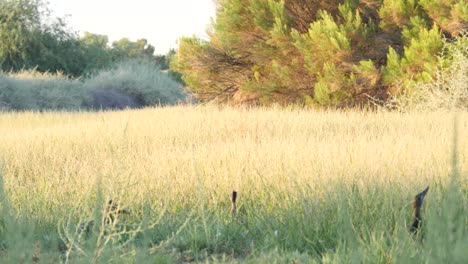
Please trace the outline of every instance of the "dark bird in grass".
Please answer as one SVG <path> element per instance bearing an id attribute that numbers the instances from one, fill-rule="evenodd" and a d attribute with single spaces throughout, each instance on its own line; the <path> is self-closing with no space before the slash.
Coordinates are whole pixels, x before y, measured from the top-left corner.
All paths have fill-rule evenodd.
<path id="1" fill-rule="evenodd" d="M 237 209 L 236 201 L 237 199 L 237 191 L 234 190 L 232 193 L 231 198 L 230 196 L 231 205 L 231 209 L 232 217 L 234 218 L 236 217 Z"/>
<path id="2" fill-rule="evenodd" d="M 410 227 L 410 232 L 414 234 L 417 234 L 421 228 L 422 224 L 421 208 L 423 203 L 423 201 L 429 189 L 429 185 L 428 187 L 418 194 L 415 197 L 413 205 L 414 213 L 414 217 L 412 225 Z"/>
<path id="3" fill-rule="evenodd" d="M 113 224 L 116 219 L 119 215 L 126 214 L 130 214 L 130 211 L 127 209 L 121 208 L 115 200 L 109 199 L 107 203 L 102 216 L 102 220 L 101 227 L 105 227 Z M 84 231 L 85 234 L 88 235 L 92 232 L 93 228 L 94 228 L 95 222 L 94 220 L 84 222 L 80 223 L 79 228 L 80 231 Z"/>
<path id="4" fill-rule="evenodd" d="M 78 226 L 75 236 L 81 238 L 88 239 L 94 231 L 100 232 L 104 235 L 106 235 L 108 230 L 104 230 L 109 227 L 114 228 L 119 216 L 125 214 L 131 214 L 130 210 L 120 207 L 118 203 L 114 199 L 109 199 L 106 204 L 105 208 L 104 208 L 100 225 L 97 223 L 98 225 L 95 230 L 96 221 L 94 220 L 87 221 L 81 222 Z M 70 248 L 70 244 L 67 244 L 68 238 L 62 238 L 59 240 L 58 247 L 59 250 L 64 256 Z"/>
<path id="5" fill-rule="evenodd" d="M 120 208 L 120 207 L 117 202 L 111 199 L 109 199 L 105 210 L 104 219 L 104 224 L 107 225 L 112 224 L 117 216 L 119 215 L 126 214 L 130 214 L 130 211 L 127 209 Z"/>

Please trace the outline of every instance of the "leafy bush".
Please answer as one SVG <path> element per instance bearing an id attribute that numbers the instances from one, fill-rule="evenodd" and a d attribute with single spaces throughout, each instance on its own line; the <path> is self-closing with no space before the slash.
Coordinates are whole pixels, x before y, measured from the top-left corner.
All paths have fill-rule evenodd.
<path id="1" fill-rule="evenodd" d="M 404 94 L 398 97 L 392 97 L 384 106 L 388 108 L 404 111 L 415 110 L 442 110 L 459 109 L 468 110 L 468 42 L 467 34 L 453 43 L 445 44 L 444 51 L 438 59 L 439 65 L 434 78 L 431 78 L 429 82 L 416 84 L 411 90 L 406 90 Z"/>
<path id="2" fill-rule="evenodd" d="M 173 104 L 185 98 L 184 94 L 180 85 L 165 74 L 161 72 L 158 66 L 152 62 L 132 60 L 119 63 L 114 67 L 110 69 L 101 71 L 93 77 L 85 81 L 84 86 L 87 91 L 110 91 L 117 94 L 126 95 L 134 99 L 138 106 L 160 105 Z"/>
<path id="3" fill-rule="evenodd" d="M 96 109 L 118 109 L 140 107 L 154 105 L 160 105 L 173 104 L 185 98 L 182 88 L 166 74 L 161 72 L 155 63 L 140 61 L 126 61 L 118 64 L 112 68 L 101 71 L 87 79 L 75 79 L 60 73 L 41 73 L 35 70 L 25 70 L 15 73 L 0 73 L 0 110 L 59 110 Z"/>
<path id="4" fill-rule="evenodd" d="M 76 79 L 72 79 L 62 74 L 41 73 L 35 70 L 29 71 L 21 71 L 17 73 L 4 74 L 0 74 L 0 108 L 16 110 L 32 110 L 55 109 L 65 109 L 69 110 L 82 108 L 86 99 L 86 92 L 83 88 L 81 80 Z"/>

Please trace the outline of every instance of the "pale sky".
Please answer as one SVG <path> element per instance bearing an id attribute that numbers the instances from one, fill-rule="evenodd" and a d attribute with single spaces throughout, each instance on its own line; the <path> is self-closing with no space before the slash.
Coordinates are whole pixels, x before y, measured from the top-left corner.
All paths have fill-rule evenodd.
<path id="1" fill-rule="evenodd" d="M 179 37 L 195 35 L 207 39 L 206 30 L 210 23 L 210 19 L 215 16 L 215 6 L 212 0 L 49 0 L 49 8 L 58 16 L 71 15 L 67 20 L 70 27 L 80 32 L 80 35 L 87 31 L 89 32 L 108 36 L 111 42 L 126 37 L 133 41 L 145 37 L 156 49 L 155 54 L 164 54 L 171 48 L 177 48 L 176 42 Z"/>

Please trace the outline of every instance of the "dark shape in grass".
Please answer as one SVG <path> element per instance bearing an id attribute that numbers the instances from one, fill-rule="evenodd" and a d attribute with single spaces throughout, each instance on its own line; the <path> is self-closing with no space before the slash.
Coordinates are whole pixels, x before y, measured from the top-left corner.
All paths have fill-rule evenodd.
<path id="1" fill-rule="evenodd" d="M 116 216 L 123 214 L 130 214 L 130 212 L 128 209 L 124 209 L 120 208 L 118 204 L 115 200 L 111 199 L 109 199 L 107 204 L 104 216 L 104 224 L 106 225 L 113 224 L 114 220 L 115 220 Z"/>
<path id="2" fill-rule="evenodd" d="M 142 105 L 136 99 L 132 97 L 114 89 L 99 89 L 91 92 L 91 103 L 90 107 L 97 110 L 117 109 L 134 108 L 140 107 Z"/>
<path id="3" fill-rule="evenodd" d="M 237 207 L 236 203 L 237 197 L 237 192 L 234 190 L 232 193 L 231 198 L 230 196 L 231 205 L 231 209 L 232 217 L 235 218 L 237 211 Z"/>
<path id="4" fill-rule="evenodd" d="M 114 224 L 114 222 L 118 217 L 119 215 L 126 214 L 131 214 L 131 210 L 120 208 L 119 204 L 113 199 L 109 199 L 104 210 L 101 221 L 101 226 L 97 228 L 105 228 Z M 85 237 L 83 238 L 88 239 L 93 232 L 96 221 L 94 220 L 89 221 L 85 221 L 80 223 L 78 227 L 79 235 Z M 59 240 L 58 249 L 63 256 L 69 249 L 68 245 L 63 240 Z"/>
<path id="5" fill-rule="evenodd" d="M 416 234 L 420 231 L 422 224 L 421 208 L 423 203 L 423 201 L 429 189 L 429 185 L 428 187 L 418 194 L 415 197 L 413 205 L 414 213 L 414 219 L 412 224 L 410 227 L 410 231 L 412 234 Z"/>
<path id="6" fill-rule="evenodd" d="M 132 213 L 127 209 L 124 209 L 120 208 L 118 204 L 115 200 L 111 199 L 109 199 L 106 206 L 103 216 L 102 221 L 102 226 L 105 227 L 113 224 L 116 218 L 120 215 L 124 214 L 128 214 Z M 80 232 L 84 232 L 84 233 L 87 237 L 93 230 L 95 224 L 95 220 L 92 220 L 80 223 L 79 228 Z"/>

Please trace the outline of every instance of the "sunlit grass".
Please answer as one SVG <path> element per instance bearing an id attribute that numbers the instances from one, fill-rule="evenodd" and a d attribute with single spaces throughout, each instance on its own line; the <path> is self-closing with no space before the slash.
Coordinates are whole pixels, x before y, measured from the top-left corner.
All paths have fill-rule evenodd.
<path id="1" fill-rule="evenodd" d="M 60 254 L 44 237 L 48 234 L 76 226 L 78 222 L 93 218 L 98 197 L 113 197 L 133 213 L 118 220 L 129 230 L 146 230 L 133 236 L 127 234 L 105 245 L 79 240 L 83 252 L 73 249 L 71 257 L 84 260 L 153 262 L 155 257 L 164 262 L 195 260 L 267 262 L 273 257 L 282 262 L 292 261 L 342 263 L 345 257 L 351 262 L 390 263 L 430 261 L 442 255 L 432 248 L 442 244 L 452 243 L 446 259 L 456 261 L 465 257 L 462 246 L 466 245 L 467 207 L 468 136 L 468 114 L 458 113 L 458 168 L 460 172 L 454 211 L 457 216 L 452 224 L 463 236 L 447 241 L 432 235 L 430 228 L 443 228 L 438 216 L 445 213 L 444 204 L 452 176 L 453 114 L 446 112 L 426 113 L 350 112 L 265 109 L 241 109 L 181 106 L 118 112 L 92 113 L 0 113 L 0 152 L 5 193 L 15 218 L 34 226 L 21 250 L 33 252 L 26 259 L 35 254 L 35 240 L 43 246 L 43 262 L 48 254 L 56 257 Z M 426 242 L 424 246 L 407 233 L 411 217 L 413 196 L 429 185 L 430 189 L 424 207 Z M 239 191 L 237 220 L 231 220 L 229 195 L 234 189 Z M 4 255 L 10 258 L 15 254 L 6 247 Z M 3 231 L 0 236 L 8 246 L 7 233 Z"/>

